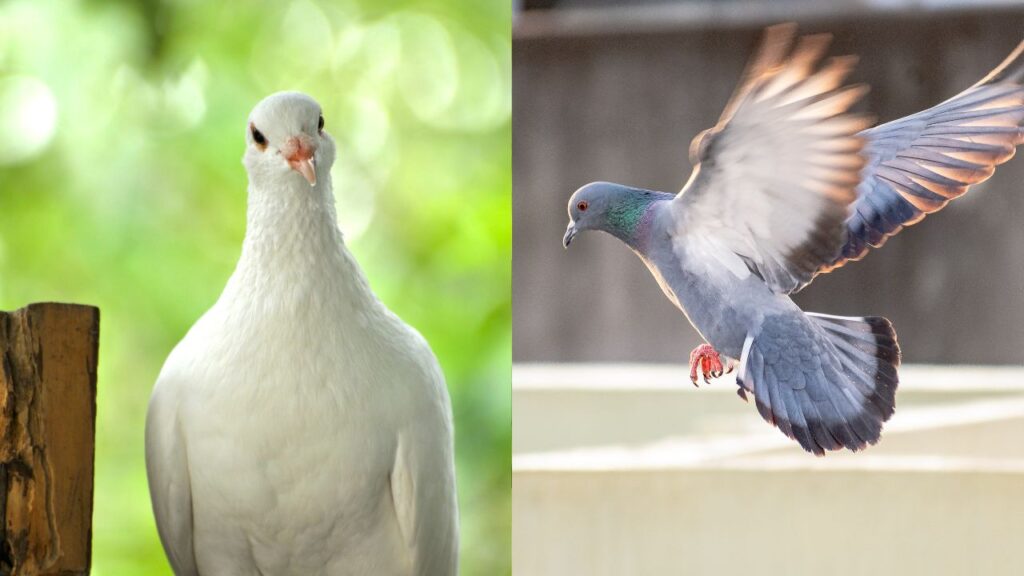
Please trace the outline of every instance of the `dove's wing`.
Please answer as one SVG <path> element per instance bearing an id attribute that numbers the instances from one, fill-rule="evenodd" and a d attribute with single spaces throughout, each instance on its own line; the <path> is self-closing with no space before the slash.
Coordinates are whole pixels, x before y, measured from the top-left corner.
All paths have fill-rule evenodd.
<path id="1" fill-rule="evenodd" d="M 864 140 L 856 135 L 869 124 L 869 119 L 847 112 L 867 89 L 843 84 L 854 63 L 853 58 L 835 58 L 819 65 L 830 38 L 822 35 L 802 37 L 793 47 L 793 25 L 769 27 L 766 37 L 718 124 L 698 137 L 691 148 L 691 156 L 697 167 L 673 206 L 681 234 L 691 234 L 713 242 L 722 250 L 735 253 L 776 292 L 789 293 L 802 288 L 824 264 L 832 261 L 845 239 L 844 225 L 864 161 L 860 153 Z"/>
<path id="2" fill-rule="evenodd" d="M 965 193 L 970 186 L 986 180 L 993 174 L 995 167 L 1011 158 L 1024 139 L 1021 125 L 1024 120 L 1024 45 L 1023 41 L 1002 64 L 980 82 L 949 100 L 924 111 L 867 130 L 861 134 L 866 140 L 865 154 L 868 159 L 851 213 L 847 221 L 848 238 L 837 258 L 821 270 L 825 272 L 862 257 L 873 247 L 878 247 L 904 227 L 916 223 L 926 215 L 941 209 L 951 200 Z"/>
<path id="3" fill-rule="evenodd" d="M 178 423 L 178 399 L 172 386 L 166 380 L 157 382 L 149 407 L 146 422 L 146 456 L 147 472 L 153 509 L 160 538 L 176 576 L 198 576 L 193 547 L 193 520 L 190 476 L 184 442 Z"/>
<path id="4" fill-rule="evenodd" d="M 394 465 L 390 477 L 391 493 L 400 531 L 406 547 L 410 551 L 414 574 L 418 576 L 455 576 L 458 572 L 458 520 L 453 461 L 452 426 L 447 389 L 440 368 L 425 342 L 420 339 L 423 348 L 430 356 L 423 359 L 431 364 L 425 377 L 431 382 L 425 389 L 430 397 L 421 400 L 437 408 L 428 415 L 411 420 L 404 432 L 399 435 Z"/>

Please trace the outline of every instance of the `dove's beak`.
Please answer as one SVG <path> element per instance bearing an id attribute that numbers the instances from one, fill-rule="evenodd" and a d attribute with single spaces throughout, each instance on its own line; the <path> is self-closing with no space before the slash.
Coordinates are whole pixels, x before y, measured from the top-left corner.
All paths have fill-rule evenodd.
<path id="1" fill-rule="evenodd" d="M 567 229 L 563 238 L 563 245 L 566 249 L 570 245 L 577 232 L 574 222 L 570 221 L 567 227 Z"/>
<path id="2" fill-rule="evenodd" d="M 315 168 L 315 149 L 305 144 L 300 139 L 292 139 L 296 142 L 289 144 L 294 144 L 294 152 L 287 156 L 286 159 L 290 167 L 301 174 L 309 183 L 312 187 L 316 185 L 317 179 Z"/>

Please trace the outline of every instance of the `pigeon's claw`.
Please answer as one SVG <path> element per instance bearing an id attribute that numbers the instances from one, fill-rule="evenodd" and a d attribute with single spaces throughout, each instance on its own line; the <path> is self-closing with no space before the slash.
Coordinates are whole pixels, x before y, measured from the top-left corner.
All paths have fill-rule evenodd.
<path id="1" fill-rule="evenodd" d="M 692 351 L 690 355 L 690 378 L 692 383 L 698 387 L 698 378 L 702 377 L 706 384 L 710 378 L 716 378 L 721 376 L 725 371 L 718 352 L 709 344 L 706 343 L 699 346 Z M 732 370 L 734 366 L 729 362 L 728 371 Z"/>
<path id="2" fill-rule="evenodd" d="M 731 358 L 727 358 L 725 364 L 725 369 L 724 373 L 729 374 L 733 372 L 737 368 L 739 363 L 738 360 Z"/>
<path id="3" fill-rule="evenodd" d="M 747 402 L 749 401 L 748 397 L 744 388 L 740 387 L 737 390 L 737 394 L 743 401 Z"/>

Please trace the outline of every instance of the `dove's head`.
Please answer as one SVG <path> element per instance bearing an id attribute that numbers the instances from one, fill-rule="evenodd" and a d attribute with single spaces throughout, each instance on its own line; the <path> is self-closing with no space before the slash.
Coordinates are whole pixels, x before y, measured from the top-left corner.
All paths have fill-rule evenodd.
<path id="1" fill-rule="evenodd" d="M 324 119 L 320 105 L 310 96 L 297 92 L 278 92 L 267 97 L 257 104 L 249 116 L 246 132 L 247 147 L 243 160 L 251 181 L 255 185 L 278 186 L 299 183 L 307 183 L 313 187 L 328 174 L 335 157 L 335 145 L 333 139 L 324 129 Z"/>
<path id="2" fill-rule="evenodd" d="M 673 197 L 668 194 L 635 188 L 607 182 L 595 182 L 586 185 L 576 191 L 571 197 L 568 204 L 569 223 L 563 238 L 563 245 L 567 248 L 577 234 L 589 230 L 600 230 L 610 233 L 633 246 L 637 228 L 648 208 L 654 201 Z"/>

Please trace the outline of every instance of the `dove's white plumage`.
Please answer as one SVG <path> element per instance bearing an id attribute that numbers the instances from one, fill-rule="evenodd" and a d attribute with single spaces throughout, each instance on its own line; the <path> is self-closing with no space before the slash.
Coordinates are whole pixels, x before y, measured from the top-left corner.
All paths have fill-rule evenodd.
<path id="1" fill-rule="evenodd" d="M 218 302 L 196 323 L 167 359 L 154 390 L 147 419 L 146 444 L 150 488 L 159 534 L 177 575 L 451 575 L 457 572 L 458 537 L 450 405 L 442 374 L 427 343 L 376 299 L 337 228 L 329 170 L 334 158 L 334 143 L 326 132 L 318 131 L 319 107 L 309 96 L 281 92 L 261 102 L 250 117 L 245 164 L 250 176 L 247 232 L 240 261 Z M 298 150 L 313 155 L 314 178 L 288 162 Z"/>

